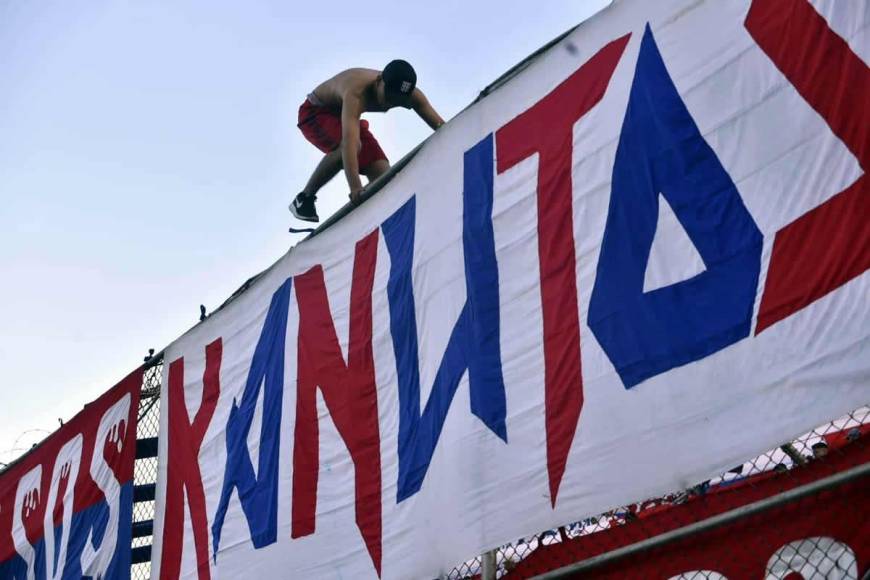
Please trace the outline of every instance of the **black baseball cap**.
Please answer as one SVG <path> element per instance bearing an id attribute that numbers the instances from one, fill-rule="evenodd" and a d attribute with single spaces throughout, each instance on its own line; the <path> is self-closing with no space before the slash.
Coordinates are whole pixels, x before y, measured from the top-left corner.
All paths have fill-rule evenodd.
<path id="1" fill-rule="evenodd" d="M 407 62 L 403 60 L 393 60 L 383 69 L 382 76 L 385 86 L 385 93 L 387 98 L 390 102 L 409 108 L 411 103 L 411 96 L 415 87 L 417 78 L 413 67 Z"/>

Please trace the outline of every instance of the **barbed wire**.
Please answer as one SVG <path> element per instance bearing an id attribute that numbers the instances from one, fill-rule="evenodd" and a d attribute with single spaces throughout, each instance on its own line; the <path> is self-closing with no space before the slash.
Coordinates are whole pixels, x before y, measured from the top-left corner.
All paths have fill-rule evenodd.
<path id="1" fill-rule="evenodd" d="M 42 441 L 53 432 L 42 428 L 31 428 L 20 433 L 15 439 L 11 447 L 6 449 L 0 450 L 0 456 L 9 460 L 7 461 L 0 461 L 0 469 L 5 469 L 14 463 L 20 457 Z M 20 444 L 22 439 L 31 434 L 40 434 L 39 439 L 28 446 Z"/>

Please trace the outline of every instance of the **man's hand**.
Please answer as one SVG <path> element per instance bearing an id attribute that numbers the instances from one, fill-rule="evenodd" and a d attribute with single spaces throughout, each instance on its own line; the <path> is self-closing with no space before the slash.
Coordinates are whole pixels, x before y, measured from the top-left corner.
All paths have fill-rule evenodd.
<path id="1" fill-rule="evenodd" d="M 360 186 L 357 188 L 353 188 L 350 193 L 349 197 L 352 204 L 356 206 L 360 205 L 361 201 L 361 197 L 364 191 L 364 187 Z"/>

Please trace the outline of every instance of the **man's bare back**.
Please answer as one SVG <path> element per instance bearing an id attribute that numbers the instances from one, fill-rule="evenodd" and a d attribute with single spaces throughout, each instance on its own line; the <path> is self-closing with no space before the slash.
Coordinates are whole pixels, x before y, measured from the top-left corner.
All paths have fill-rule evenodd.
<path id="1" fill-rule="evenodd" d="M 413 109 L 432 129 L 436 129 L 444 123 L 421 90 L 416 87 L 416 73 L 406 61 L 391 61 L 383 71 L 364 68 L 352 68 L 341 72 L 317 86 L 300 108 L 299 127 L 307 139 L 326 154 L 302 191 L 289 207 L 296 217 L 308 221 L 319 221 L 314 205 L 316 192 L 343 167 L 349 185 L 351 202 L 358 203 L 363 189 L 360 174 L 364 174 L 370 182 L 387 171 L 389 163 L 361 116 L 364 112 L 385 112 L 397 106 Z"/>
<path id="2" fill-rule="evenodd" d="M 383 112 L 387 110 L 378 101 L 375 88 L 376 82 L 382 72 L 373 69 L 359 68 L 352 68 L 341 72 L 317 86 L 312 93 L 317 100 L 325 106 L 338 111 L 342 109 L 343 102 L 348 98 L 361 103 L 363 112 Z"/>

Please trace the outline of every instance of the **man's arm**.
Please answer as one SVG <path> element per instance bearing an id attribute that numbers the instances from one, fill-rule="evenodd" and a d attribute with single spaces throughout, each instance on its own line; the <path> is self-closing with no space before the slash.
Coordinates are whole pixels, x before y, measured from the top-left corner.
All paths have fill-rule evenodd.
<path id="1" fill-rule="evenodd" d="M 434 130 L 444 124 L 444 121 L 434 109 L 431 105 L 423 92 L 415 88 L 411 98 L 413 110 Z"/>
<path id="2" fill-rule="evenodd" d="M 360 144 L 360 136 L 359 131 L 360 119 L 363 109 L 363 102 L 357 95 L 347 94 L 343 99 L 341 119 L 342 123 L 342 137 L 341 148 L 343 167 L 350 190 L 351 200 L 355 201 L 363 187 L 361 181 L 358 163 L 358 156 Z"/>

